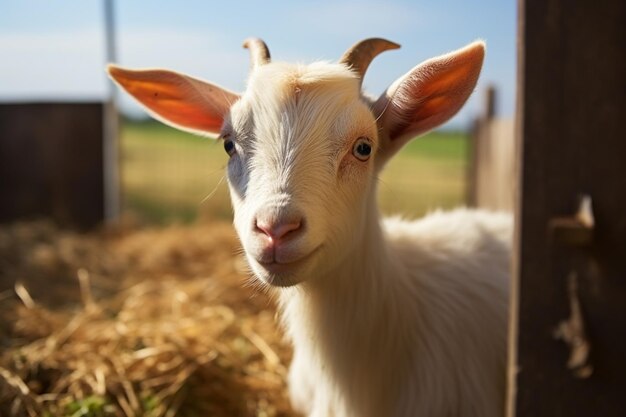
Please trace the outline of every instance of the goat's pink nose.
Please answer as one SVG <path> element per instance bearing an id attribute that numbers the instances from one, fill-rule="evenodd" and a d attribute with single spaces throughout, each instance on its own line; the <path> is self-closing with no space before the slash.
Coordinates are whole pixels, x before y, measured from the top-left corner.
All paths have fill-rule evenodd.
<path id="1" fill-rule="evenodd" d="M 301 219 L 291 219 L 288 221 L 278 222 L 272 223 L 274 222 L 264 221 L 260 219 L 257 219 L 256 224 L 257 229 L 266 235 L 272 240 L 276 241 L 281 239 L 285 237 L 288 233 L 297 231 L 301 228 L 302 224 Z"/>

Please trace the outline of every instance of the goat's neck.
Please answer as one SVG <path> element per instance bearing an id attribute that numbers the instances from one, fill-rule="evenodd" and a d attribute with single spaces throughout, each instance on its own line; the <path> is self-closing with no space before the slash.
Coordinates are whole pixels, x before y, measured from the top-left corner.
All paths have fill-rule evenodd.
<path id="1" fill-rule="evenodd" d="M 397 359 L 408 351 L 399 347 L 397 334 L 405 334 L 401 327 L 410 321 L 404 319 L 403 303 L 398 300 L 401 290 L 401 266 L 392 260 L 387 248 L 377 211 L 373 209 L 361 240 L 337 267 L 327 274 L 297 287 L 281 291 L 281 301 L 286 329 L 294 344 L 296 356 L 313 365 L 307 372 L 317 372 L 316 369 L 332 369 L 332 379 L 345 389 L 340 395 L 352 397 L 359 408 L 354 415 L 369 416 L 385 415 L 385 410 L 393 407 L 393 398 L 398 389 L 395 383 L 402 371 L 388 365 L 390 353 Z M 363 381 L 359 385 L 353 381 Z M 376 393 L 370 391 L 375 386 Z"/>
<path id="2" fill-rule="evenodd" d="M 315 277 L 310 281 L 302 283 L 300 287 L 284 291 L 281 297 L 286 316 L 288 327 L 299 326 L 298 321 L 307 326 L 321 326 L 317 329 L 311 329 L 316 333 L 327 332 L 330 327 L 339 334 L 347 330 L 358 339 L 360 331 L 355 326 L 356 322 L 369 323 L 367 328 L 362 328 L 364 336 L 371 333 L 371 328 L 377 324 L 385 325 L 393 308 L 395 295 L 399 289 L 388 277 L 393 276 L 398 277 L 400 267 L 396 262 L 392 262 L 386 244 L 376 204 L 370 204 L 366 216 L 361 238 L 335 267 L 322 276 Z M 328 322 L 333 322 L 331 327 Z M 327 337 L 333 337 L 330 333 Z"/>
<path id="3" fill-rule="evenodd" d="M 389 269 L 389 258 L 380 221 L 378 209 L 374 202 L 369 203 L 365 212 L 361 231 L 356 236 L 356 240 L 347 251 L 341 260 L 331 269 L 321 276 L 315 277 L 310 281 L 304 283 L 305 291 L 313 294 L 318 292 L 326 300 L 329 293 L 340 294 L 342 297 L 369 290 L 380 291 L 379 286 L 383 277 Z"/>

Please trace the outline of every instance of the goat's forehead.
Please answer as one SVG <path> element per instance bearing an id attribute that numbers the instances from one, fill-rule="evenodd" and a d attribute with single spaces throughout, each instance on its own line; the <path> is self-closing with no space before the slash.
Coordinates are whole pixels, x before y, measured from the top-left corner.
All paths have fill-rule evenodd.
<path id="1" fill-rule="evenodd" d="M 304 64 L 295 64 L 280 62 L 276 62 L 260 66 L 253 70 L 248 81 L 248 90 L 264 89 L 269 85 L 282 89 L 296 86 L 307 87 L 305 86 L 322 88 L 325 86 L 333 86 L 339 84 L 345 84 L 347 88 L 351 87 L 355 95 L 358 94 L 359 87 L 358 76 L 346 66 L 342 64 L 334 64 L 321 61 L 306 65 Z"/>
<path id="2" fill-rule="evenodd" d="M 360 88 L 358 80 L 354 73 L 344 65 L 321 62 L 306 65 L 282 63 L 278 62 L 269 64 L 259 67 L 251 74 L 245 96 L 251 103 L 253 107 L 272 107 L 279 109 L 297 106 L 303 108 L 319 105 L 320 106 L 344 105 L 349 102 L 359 100 L 360 96 Z"/>
<path id="3" fill-rule="evenodd" d="M 255 130 L 259 140 L 272 137 L 276 140 L 284 139 L 283 134 L 298 137 L 324 135 L 331 133 L 340 133 L 362 124 L 350 119 L 356 118 L 360 122 L 369 115 L 368 107 L 361 98 L 359 79 L 344 65 L 319 62 L 308 65 L 273 63 L 257 68 L 251 75 L 246 92 L 234 118 L 235 125 L 244 125 Z"/>

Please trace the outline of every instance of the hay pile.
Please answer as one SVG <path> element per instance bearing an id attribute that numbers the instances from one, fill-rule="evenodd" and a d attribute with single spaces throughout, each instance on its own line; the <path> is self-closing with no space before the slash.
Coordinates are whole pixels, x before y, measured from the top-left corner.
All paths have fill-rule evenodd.
<path id="1" fill-rule="evenodd" d="M 291 353 L 277 330 L 274 309 L 267 296 L 244 286 L 247 274 L 230 224 L 212 224 L 143 231 L 109 231 L 83 235 L 57 230 L 48 223 L 29 223 L 0 227 L 0 416 L 98 417 L 111 416 L 267 416 L 292 416 L 285 390 L 286 367 Z"/>

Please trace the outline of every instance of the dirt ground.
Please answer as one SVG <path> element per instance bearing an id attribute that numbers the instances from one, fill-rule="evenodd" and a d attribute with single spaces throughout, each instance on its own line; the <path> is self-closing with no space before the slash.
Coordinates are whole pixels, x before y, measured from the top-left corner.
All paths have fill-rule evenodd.
<path id="1" fill-rule="evenodd" d="M 270 295 L 252 284 L 231 225 L 227 223 L 203 223 L 198 225 L 148 229 L 121 227 L 84 234 L 59 230 L 44 221 L 0 226 L 0 416 L 70 416 L 74 417 L 129 416 L 229 416 L 295 416 L 290 409 L 284 380 L 291 353 L 278 328 L 275 309 Z"/>

